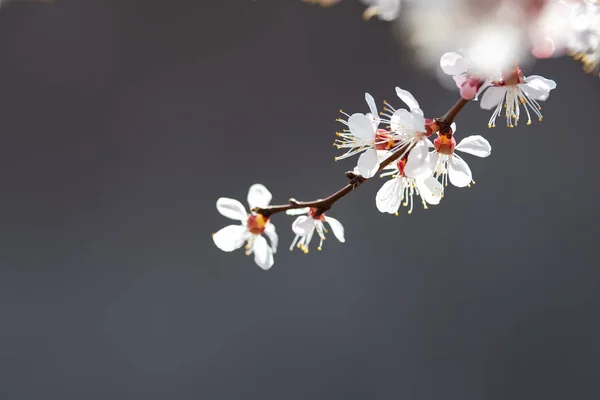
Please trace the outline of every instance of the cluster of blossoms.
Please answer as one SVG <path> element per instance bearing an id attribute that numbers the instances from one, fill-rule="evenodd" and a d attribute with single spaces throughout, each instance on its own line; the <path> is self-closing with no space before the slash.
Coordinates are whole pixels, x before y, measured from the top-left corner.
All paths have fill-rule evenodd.
<path id="1" fill-rule="evenodd" d="M 214 243 L 223 251 L 233 251 L 245 245 L 247 255 L 254 254 L 255 263 L 266 270 L 273 265 L 278 239 L 270 217 L 281 212 L 297 217 L 292 224 L 293 239 L 289 250 L 296 248 L 307 254 L 315 232 L 319 242 L 317 249 L 321 250 L 329 228 L 340 242 L 345 242 L 344 226 L 328 213 L 335 203 L 363 183 L 377 175 L 388 179 L 375 194 L 375 205 L 380 212 L 398 215 L 399 208 L 404 206 L 411 215 L 416 202 L 421 203 L 424 209 L 440 204 L 449 185 L 462 188 L 474 185 L 472 170 L 458 153 L 484 158 L 491 154 L 491 144 L 481 135 L 466 136 L 457 142 L 454 119 L 463 106 L 471 101 L 478 102 L 481 109 L 492 111 L 488 127 L 495 127 L 498 117 L 503 118 L 507 127 L 513 128 L 519 125 L 522 115 L 528 125 L 536 119 L 542 120 L 541 102 L 547 100 L 556 83 L 552 80 L 536 75 L 525 76 L 518 64 L 495 58 L 493 63 L 484 64 L 470 56 L 474 53 L 464 50 L 442 54 L 439 64 L 442 71 L 453 78 L 462 98 L 442 118 L 427 118 L 419 103 L 409 91 L 396 86 L 396 93 L 403 106 L 396 108 L 385 100 L 380 112 L 372 95 L 365 93 L 366 109 L 364 113 L 344 113 L 337 121 L 343 125 L 333 144 L 342 153 L 334 159 L 342 160 L 357 156 L 355 167 L 346 173 L 350 183 L 327 198 L 303 203 L 290 198 L 289 204 L 270 206 L 271 194 L 263 185 L 256 184 L 251 187 L 248 196 L 249 214 L 237 200 L 222 198 L 217 201 L 217 209 L 223 215 L 241 222 L 222 229 L 213 235 Z M 535 21 L 528 29 L 532 43 L 539 37 L 552 44 L 550 53 L 534 46 L 531 51 L 541 57 L 557 54 L 558 44 L 583 62 L 586 70 L 597 71 L 600 58 L 600 3 L 595 0 L 560 1 L 528 0 L 520 6 Z M 400 10 L 400 0 L 360 0 L 369 6 L 365 15 L 369 17 L 376 15 L 385 20 L 395 20 Z M 341 0 L 303 0 L 324 5 L 333 5 Z M 485 12 L 475 6 L 474 0 L 459 0 L 474 7 L 477 12 Z M 558 23 L 552 25 L 549 21 L 568 21 L 568 28 Z M 514 3 L 518 0 L 501 0 L 502 4 Z"/>
<path id="2" fill-rule="evenodd" d="M 409 91 L 396 87 L 396 94 L 406 107 L 395 108 L 385 100 L 383 110 L 379 113 L 373 96 L 365 94 L 368 112 L 348 114 L 340 110 L 344 117 L 337 120 L 345 126 L 341 132 L 337 132 L 334 146 L 343 151 L 337 160 L 358 156 L 356 165 L 349 175 L 351 182 L 345 191 L 350 192 L 356 185 L 378 175 L 391 178 L 384 183 L 375 196 L 375 205 L 380 212 L 398 215 L 401 206 L 407 207 L 408 214 L 412 214 L 415 202 L 419 202 L 426 208 L 440 203 L 449 184 L 459 188 L 468 187 L 474 183 L 471 169 L 457 152 L 483 158 L 491 154 L 491 144 L 481 135 L 468 136 L 456 143 L 456 123 L 443 118 L 427 119 L 419 103 Z M 268 207 L 273 196 L 263 185 L 255 184 L 250 189 L 248 197 L 251 213 L 247 212 L 241 203 L 233 199 L 221 198 L 217 201 L 217 209 L 222 215 L 241 222 L 222 229 L 213 235 L 214 243 L 223 251 L 233 251 L 246 244 L 246 254 L 253 254 L 258 267 L 269 269 L 273 264 L 273 257 L 277 249 L 278 237 L 270 218 L 275 213 L 285 211 L 287 215 L 298 216 L 291 225 L 295 236 L 289 249 L 296 247 L 306 253 L 315 233 L 320 239 L 318 250 L 322 248 L 329 227 L 340 242 L 345 242 L 344 227 L 340 222 L 326 213 L 335 201 L 346 194 L 308 203 L 300 203 L 292 199 L 288 205 Z M 445 53 L 439 63 L 445 72 L 453 76 L 465 103 L 470 100 L 479 101 L 481 108 L 493 110 L 489 126 L 495 126 L 495 121 L 504 107 L 507 127 L 517 127 L 523 107 L 527 116 L 527 124 L 531 123 L 532 113 L 542 120 L 539 101 L 548 99 L 550 91 L 556 87 L 554 81 L 538 76 L 525 77 L 518 65 L 505 69 L 494 76 L 486 76 L 472 68 L 468 59 L 457 53 Z M 263 235 L 270 239 L 269 245 Z"/>

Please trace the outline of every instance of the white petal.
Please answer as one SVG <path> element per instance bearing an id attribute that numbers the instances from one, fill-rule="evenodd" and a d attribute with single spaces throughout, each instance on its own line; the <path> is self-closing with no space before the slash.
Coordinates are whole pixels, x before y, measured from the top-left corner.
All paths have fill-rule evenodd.
<path id="1" fill-rule="evenodd" d="M 489 110 L 497 107 L 500 102 L 503 101 L 503 98 L 506 92 L 506 88 L 493 86 L 488 88 L 483 94 L 481 98 L 480 107 L 483 109 Z"/>
<path id="2" fill-rule="evenodd" d="M 376 131 L 372 119 L 363 114 L 356 113 L 349 117 L 348 122 L 348 126 L 351 134 L 357 138 L 362 139 L 371 139 L 375 137 L 375 133 Z"/>
<path id="3" fill-rule="evenodd" d="M 411 113 L 413 117 L 413 131 L 416 132 L 426 132 L 425 124 L 426 122 L 423 112 L 421 109 L 412 109 Z"/>
<path id="4" fill-rule="evenodd" d="M 213 236 L 213 240 L 216 246 L 223 251 L 230 252 L 240 248 L 244 243 L 249 234 L 245 226 L 241 225 L 230 225 L 223 228 L 217 232 Z"/>
<path id="5" fill-rule="evenodd" d="M 451 75 L 458 75 L 464 72 L 468 69 L 468 66 L 465 59 L 462 55 L 453 52 L 449 52 L 444 54 L 441 58 L 440 63 L 441 68 L 446 74 Z"/>
<path id="6" fill-rule="evenodd" d="M 524 94 L 524 95 L 530 98 L 537 100 L 545 101 L 549 97 L 550 91 L 545 89 L 529 85 L 528 83 L 518 85 L 520 89 Z"/>
<path id="7" fill-rule="evenodd" d="M 292 216 L 307 214 L 308 213 L 310 209 L 309 207 L 304 207 L 306 208 L 291 209 L 286 211 L 286 214 Z"/>
<path id="8" fill-rule="evenodd" d="M 378 172 L 379 164 L 378 156 L 376 150 L 371 148 L 361 154 L 358 160 L 357 166 L 361 175 L 365 178 L 370 178 L 374 176 Z"/>
<path id="9" fill-rule="evenodd" d="M 456 155 L 454 154 L 449 157 L 448 176 L 451 183 L 455 186 L 460 187 L 464 187 L 469 185 L 472 181 L 472 174 L 470 169 L 466 162 Z"/>
<path id="10" fill-rule="evenodd" d="M 378 116 L 377 108 L 373 97 L 368 93 L 365 93 L 365 99 L 369 107 L 371 113 L 373 117 L 377 118 Z"/>
<path id="11" fill-rule="evenodd" d="M 254 255 L 254 261 L 261 269 L 266 270 L 270 269 L 274 262 L 273 256 L 273 252 L 271 248 L 264 237 L 256 235 L 253 242 L 253 246 L 252 251 Z"/>
<path id="12" fill-rule="evenodd" d="M 419 104 L 411 93 L 398 87 L 396 87 L 396 92 L 398 96 L 411 110 L 416 109 L 420 109 Z"/>
<path id="13" fill-rule="evenodd" d="M 276 232 L 275 226 L 271 223 L 269 221 L 266 226 L 264 232 L 269 239 L 270 241 L 270 245 L 273 253 L 276 253 L 277 248 L 278 244 L 278 235 Z"/>
<path id="14" fill-rule="evenodd" d="M 482 85 L 481 85 L 476 93 L 474 99 L 472 100 L 478 101 L 478 99 L 479 95 L 483 93 L 485 90 L 491 86 L 492 86 L 492 84 L 488 78 Z M 459 86 L 460 89 L 460 85 L 457 86 Z M 457 83 L 458 84 L 458 80 Z"/>
<path id="15" fill-rule="evenodd" d="M 438 180 L 433 177 L 430 177 L 424 180 L 417 180 L 416 185 L 422 198 L 428 203 L 432 205 L 436 205 L 440 203 L 442 197 L 443 191 L 443 186 Z"/>
<path id="16" fill-rule="evenodd" d="M 488 157 L 491 153 L 491 145 L 486 139 L 479 135 L 472 135 L 461 140 L 455 148 L 457 150 L 479 157 Z"/>
<path id="17" fill-rule="evenodd" d="M 431 158 L 428 148 L 425 143 L 420 146 L 416 146 L 410 151 L 407 162 L 405 166 L 404 172 L 407 177 L 422 179 L 425 179 L 433 174 L 433 169 L 430 158 Z"/>
<path id="18" fill-rule="evenodd" d="M 299 216 L 292 224 L 292 228 L 293 232 L 297 235 L 306 235 L 313 230 L 315 225 L 315 221 L 312 217 L 308 216 Z"/>
<path id="19" fill-rule="evenodd" d="M 525 80 L 525 82 L 530 83 L 536 81 L 542 82 L 549 90 L 554 90 L 557 86 L 555 81 L 550 79 L 547 79 L 541 76 L 535 75 L 529 75 Z"/>
<path id="20" fill-rule="evenodd" d="M 394 178 L 384 183 L 384 184 L 379 190 L 376 196 L 376 205 L 378 210 L 383 213 L 388 213 L 393 214 L 397 212 L 401 204 L 400 192 L 401 186 L 401 178 Z"/>
<path id="21" fill-rule="evenodd" d="M 272 198 L 272 195 L 264 185 L 260 184 L 255 184 L 250 187 L 248 194 L 247 200 L 249 205 L 251 209 L 257 207 L 264 208 L 268 206 Z"/>
<path id="22" fill-rule="evenodd" d="M 234 199 L 226 198 L 219 198 L 216 204 L 218 212 L 224 216 L 228 218 L 236 220 L 243 221 L 247 220 L 248 215 L 243 205 L 238 201 Z"/>
<path id="23" fill-rule="evenodd" d="M 451 127 L 450 127 L 453 133 L 456 133 L 457 129 L 457 126 L 455 122 L 454 121 L 451 125 Z"/>
<path id="24" fill-rule="evenodd" d="M 328 216 L 325 216 L 325 222 L 327 222 L 330 226 L 332 230 L 334 235 L 341 243 L 345 242 L 344 232 L 344 228 L 342 224 L 336 219 L 332 217 Z"/>
<path id="25" fill-rule="evenodd" d="M 409 130 L 412 129 L 413 120 L 413 116 L 408 110 L 404 109 L 399 109 L 395 111 L 390 119 L 390 124 L 393 131 Z"/>
<path id="26" fill-rule="evenodd" d="M 519 85 L 519 87 L 525 94 L 534 99 L 544 101 L 549 97 L 550 91 L 556 87 L 556 83 L 552 80 L 547 79 L 540 76 L 534 75 L 526 78 L 525 83 Z"/>

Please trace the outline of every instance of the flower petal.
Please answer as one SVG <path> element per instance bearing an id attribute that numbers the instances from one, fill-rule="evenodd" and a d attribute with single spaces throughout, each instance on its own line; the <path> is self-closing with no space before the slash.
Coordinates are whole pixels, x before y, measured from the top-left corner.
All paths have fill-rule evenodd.
<path id="1" fill-rule="evenodd" d="M 377 208 L 380 212 L 385 213 L 395 214 L 398 210 L 401 204 L 400 190 L 402 185 L 401 178 L 394 178 L 384 183 L 377 193 L 376 198 L 376 204 Z"/>
<path id="2" fill-rule="evenodd" d="M 213 240 L 216 246 L 223 251 L 230 252 L 239 249 L 244 243 L 249 234 L 245 226 L 241 225 L 230 225 L 223 228 L 214 234 L 213 235 Z"/>
<path id="3" fill-rule="evenodd" d="M 411 110 L 416 109 L 420 109 L 420 108 L 419 104 L 411 93 L 398 87 L 396 87 L 396 92 L 398 96 Z"/>
<path id="4" fill-rule="evenodd" d="M 507 88 L 491 86 L 485 91 L 481 97 L 480 106 L 483 109 L 489 110 L 494 108 L 498 106 L 498 104 L 502 102 Z"/>
<path id="5" fill-rule="evenodd" d="M 260 184 L 255 184 L 250 187 L 248 194 L 247 200 L 249 205 L 251 209 L 257 207 L 264 208 L 268 206 L 272 198 L 272 194 L 269 191 L 264 185 Z"/>
<path id="6" fill-rule="evenodd" d="M 426 132 L 426 128 L 425 127 L 426 121 L 424 117 L 423 111 L 420 109 L 412 109 L 411 113 L 413 117 L 413 132 Z"/>
<path id="7" fill-rule="evenodd" d="M 271 223 L 269 221 L 266 226 L 264 232 L 269 239 L 270 241 L 270 245 L 273 253 L 275 254 L 277 250 L 278 242 L 278 235 L 276 232 L 275 226 Z"/>
<path id="8" fill-rule="evenodd" d="M 422 198 L 429 204 L 436 205 L 440 203 L 443 193 L 443 186 L 438 180 L 433 177 L 430 177 L 424 180 L 417 180 L 416 185 Z"/>
<path id="9" fill-rule="evenodd" d="M 376 128 L 373 123 L 372 119 L 363 114 L 357 113 L 350 116 L 348 120 L 348 126 L 351 133 L 354 137 L 361 139 L 371 139 L 375 137 Z"/>
<path id="10" fill-rule="evenodd" d="M 557 87 L 556 83 L 554 80 L 548 79 L 538 75 L 529 75 L 525 80 L 525 82 L 530 83 L 537 81 L 541 82 L 542 83 L 546 86 L 547 86 L 549 90 L 553 90 Z"/>
<path id="11" fill-rule="evenodd" d="M 365 178 L 370 178 L 374 176 L 378 172 L 379 166 L 379 161 L 378 156 L 376 150 L 371 148 L 361 154 L 358 160 L 357 166 L 361 175 Z"/>
<path id="12" fill-rule="evenodd" d="M 306 208 L 291 209 L 286 211 L 286 214 L 292 216 L 307 214 L 308 213 L 310 209 L 309 207 L 304 207 Z"/>
<path id="13" fill-rule="evenodd" d="M 328 216 L 325 216 L 325 222 L 327 222 L 330 226 L 332 230 L 334 235 L 341 243 L 345 242 L 344 232 L 344 228 L 342 224 L 336 219 L 332 217 Z"/>
<path id="14" fill-rule="evenodd" d="M 409 153 L 407 162 L 404 169 L 404 174 L 408 177 L 420 179 L 425 179 L 433 174 L 433 167 L 430 159 L 431 157 L 426 143 L 420 142 L 424 144 L 416 146 Z"/>
<path id="15" fill-rule="evenodd" d="M 308 216 L 299 216 L 292 224 L 292 228 L 293 232 L 297 235 L 306 235 L 313 230 L 315 225 L 315 221 L 312 217 Z"/>
<path id="16" fill-rule="evenodd" d="M 461 140 L 455 148 L 455 150 L 461 151 L 475 156 L 484 158 L 491 154 L 491 145 L 486 139 L 479 135 L 472 135 Z"/>
<path id="17" fill-rule="evenodd" d="M 457 129 L 457 126 L 455 122 L 452 122 L 451 127 L 450 127 L 452 131 L 453 134 L 456 133 Z"/>
<path id="18" fill-rule="evenodd" d="M 408 110 L 404 109 L 397 109 L 392 115 L 390 121 L 391 129 L 396 132 L 400 131 L 404 131 L 412 128 L 413 120 L 413 116 Z"/>
<path id="19" fill-rule="evenodd" d="M 531 97 L 536 100 L 545 101 L 549 97 L 550 91 L 556 87 L 556 83 L 552 80 L 547 79 L 540 76 L 533 75 L 525 79 L 525 83 L 519 85 L 519 87 L 527 96 Z"/>
<path id="20" fill-rule="evenodd" d="M 274 263 L 273 252 L 271 248 L 264 237 L 256 235 L 253 242 L 252 252 L 254 255 L 254 261 L 261 269 L 266 270 L 270 269 Z"/>
<path id="21" fill-rule="evenodd" d="M 365 93 L 365 99 L 367 103 L 371 113 L 373 117 L 377 118 L 378 114 L 377 108 L 373 97 L 368 93 Z"/>
<path id="22" fill-rule="evenodd" d="M 222 215 L 228 218 L 241 221 L 247 221 L 248 215 L 243 205 L 238 201 L 234 199 L 222 197 L 218 199 L 216 204 L 218 212 Z"/>
<path id="23" fill-rule="evenodd" d="M 449 75 L 458 75 L 468 70 L 468 66 L 464 57 L 458 53 L 452 52 L 448 52 L 441 57 L 440 64 L 441 67 L 444 72 Z"/>
<path id="24" fill-rule="evenodd" d="M 469 185 L 472 181 L 472 174 L 470 169 L 466 162 L 459 157 L 455 153 L 449 157 L 448 168 L 448 176 L 450 181 L 454 186 L 459 187 L 464 187 Z"/>

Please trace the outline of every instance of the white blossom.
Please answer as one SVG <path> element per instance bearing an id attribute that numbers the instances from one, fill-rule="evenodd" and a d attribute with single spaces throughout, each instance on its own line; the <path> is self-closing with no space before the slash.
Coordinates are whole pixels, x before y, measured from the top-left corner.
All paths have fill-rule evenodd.
<path id="1" fill-rule="evenodd" d="M 223 216 L 240 222 L 240 223 L 227 226 L 213 234 L 213 240 L 216 246 L 223 251 L 230 252 L 239 249 L 245 244 L 246 255 L 254 254 L 254 260 L 258 266 L 264 270 L 268 270 L 274 263 L 273 255 L 276 251 L 278 243 L 278 237 L 274 225 L 262 215 L 253 212 L 249 214 L 239 201 L 228 198 L 218 198 L 217 203 L 217 209 Z M 250 187 L 247 200 L 251 209 L 257 207 L 264 208 L 268 206 L 271 200 L 272 196 L 265 186 L 259 184 L 255 184 Z M 270 239 L 270 246 L 262 235 L 263 233 Z"/>
<path id="2" fill-rule="evenodd" d="M 330 227 L 334 235 L 340 242 L 345 243 L 344 226 L 336 219 L 323 213 L 318 213 L 315 208 L 290 209 L 286 213 L 289 215 L 299 215 L 292 225 L 292 230 L 296 235 L 290 247 L 290 252 L 296 246 L 305 253 L 309 252 L 309 245 L 316 231 L 320 239 L 318 250 L 322 249 L 323 242 L 326 238 L 325 234 L 329 232 L 324 225 L 325 221 Z"/>
<path id="3" fill-rule="evenodd" d="M 361 153 L 357 165 L 361 175 L 366 178 L 370 178 L 377 173 L 379 166 L 378 150 L 383 150 L 391 148 L 395 146 L 397 142 L 396 134 L 392 132 L 378 128 L 381 121 L 378 114 L 374 99 L 370 94 L 366 93 L 365 99 L 371 112 L 365 114 L 357 113 L 350 115 L 341 112 L 348 117 L 347 121 L 342 119 L 337 120 L 349 128 L 335 134 L 338 136 L 334 144 L 338 149 L 347 148 L 347 152 L 341 156 L 335 157 L 336 161 Z"/>
<path id="4" fill-rule="evenodd" d="M 531 124 L 531 117 L 530 110 L 542 121 L 541 107 L 537 101 L 544 101 L 549 97 L 550 91 L 556 88 L 556 83 L 552 80 L 540 76 L 534 75 L 525 78 L 521 70 L 517 66 L 514 69 L 505 73 L 500 80 L 491 82 L 484 86 L 485 91 L 481 97 L 480 105 L 482 109 L 490 110 L 494 109 L 493 113 L 488 124 L 489 127 L 495 127 L 495 120 L 501 113 L 504 105 L 507 126 L 512 127 L 516 126 L 520 119 L 521 104 L 525 110 L 528 119 L 527 124 Z"/>
<path id="5" fill-rule="evenodd" d="M 411 150 L 407 158 L 404 158 L 386 167 L 387 172 L 385 172 L 380 176 L 392 176 L 392 179 L 388 181 L 381 187 L 376 196 L 376 206 L 380 212 L 398 215 L 398 210 L 401 205 L 409 208 L 407 213 L 411 214 L 413 210 L 413 198 L 415 195 L 419 196 L 424 208 L 428 208 L 427 204 L 438 205 L 443 195 L 443 187 L 425 168 L 420 168 L 420 164 L 428 165 L 430 162 L 430 154 L 424 141 L 422 141 Z M 406 171 L 406 165 L 416 175 L 407 177 Z"/>
<path id="6" fill-rule="evenodd" d="M 421 176 L 428 174 L 432 174 L 434 178 L 439 179 L 444 186 L 448 186 L 448 179 L 454 186 L 461 187 L 469 186 L 473 182 L 471 170 L 466 162 L 459 156 L 455 152 L 456 150 L 480 157 L 485 158 L 491 154 L 491 146 L 487 140 L 479 135 L 469 136 L 463 139 L 457 144 L 453 134 L 445 135 L 438 132 L 438 136 L 433 143 L 429 139 L 425 139 L 428 147 L 435 149 L 430 153 L 430 157 L 420 157 L 418 161 L 413 164 L 407 164 L 405 168 L 405 173 L 409 175 L 419 174 Z M 452 132 L 456 132 L 456 124 L 452 124 Z"/>

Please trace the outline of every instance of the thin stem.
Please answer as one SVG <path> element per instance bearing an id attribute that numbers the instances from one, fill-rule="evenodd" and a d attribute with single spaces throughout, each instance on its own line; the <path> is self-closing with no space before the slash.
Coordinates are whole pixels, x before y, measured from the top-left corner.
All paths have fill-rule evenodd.
<path id="1" fill-rule="evenodd" d="M 369 179 L 356 175 L 352 172 L 345 173 L 351 182 L 336 192 L 325 198 L 311 201 L 303 202 L 291 198 L 288 204 L 282 205 L 275 205 L 264 208 L 257 207 L 251 210 L 268 218 L 272 215 L 294 209 L 307 208 L 315 208 L 317 216 L 332 208 L 333 205 L 363 183 Z M 463 108 L 469 101 L 465 99 L 461 98 L 446 112 L 442 118 L 436 119 L 442 123 L 439 129 L 446 131 Z M 379 166 L 378 172 L 407 153 L 407 146 L 403 146 L 394 152 L 381 162 Z"/>

